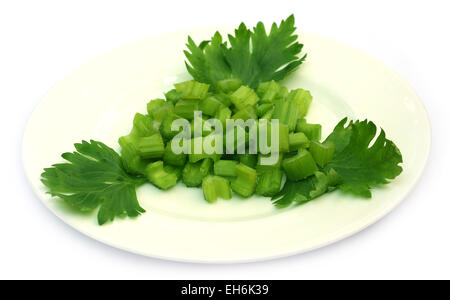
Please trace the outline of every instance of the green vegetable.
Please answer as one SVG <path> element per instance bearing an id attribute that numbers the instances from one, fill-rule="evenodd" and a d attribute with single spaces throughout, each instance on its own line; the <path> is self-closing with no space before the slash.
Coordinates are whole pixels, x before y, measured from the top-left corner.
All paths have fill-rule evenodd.
<path id="1" fill-rule="evenodd" d="M 205 159 L 195 163 L 187 162 L 183 169 L 182 174 L 182 181 L 186 186 L 191 187 L 196 187 L 201 184 L 204 177 L 209 174 L 213 164 L 213 161 L 210 159 Z"/>
<path id="2" fill-rule="evenodd" d="M 162 138 L 160 134 L 156 133 L 148 137 L 142 137 L 137 139 L 136 144 L 137 149 L 140 156 L 147 159 L 152 158 L 162 158 L 164 154 L 164 143 Z"/>
<path id="3" fill-rule="evenodd" d="M 199 100 L 204 99 L 208 91 L 210 85 L 199 82 L 191 80 L 192 81 L 189 81 L 178 83 L 174 85 L 177 92 L 181 94 L 181 98 L 184 99 Z"/>
<path id="4" fill-rule="evenodd" d="M 310 142 L 309 140 L 304 133 L 300 132 L 296 133 L 290 133 L 288 138 L 289 144 L 289 150 L 292 151 L 297 150 L 301 148 L 307 148 L 310 146 Z"/>
<path id="5" fill-rule="evenodd" d="M 194 118 L 194 111 L 198 110 L 199 102 L 198 100 L 189 100 L 181 99 L 183 100 L 178 101 L 174 109 L 175 114 L 181 117 L 186 119 L 191 120 Z"/>
<path id="6" fill-rule="evenodd" d="M 216 81 L 233 78 L 240 78 L 243 84 L 255 89 L 259 83 L 273 80 L 280 81 L 297 68 L 305 59 L 307 55 L 298 56 L 304 46 L 296 41 L 298 35 L 295 35 L 294 17 L 292 14 L 278 26 L 274 23 L 267 35 L 264 25 L 260 22 L 250 31 L 243 22 L 235 31 L 233 35 L 229 35 L 229 44 L 223 41 L 221 36 L 218 32 L 208 41 L 204 41 L 198 45 L 189 36 L 185 54 L 187 59 L 186 66 L 188 71 L 195 80 L 213 85 Z"/>
<path id="7" fill-rule="evenodd" d="M 145 170 L 145 174 L 150 182 L 156 186 L 161 189 L 166 190 L 174 186 L 177 182 L 178 178 L 176 173 L 171 169 L 164 169 L 163 161 L 157 161 L 148 165 Z"/>
<path id="8" fill-rule="evenodd" d="M 208 175 L 203 179 L 202 184 L 202 188 L 205 200 L 210 203 L 216 202 L 217 198 L 230 199 L 232 198 L 229 181 L 226 179 L 218 176 Z"/>
<path id="9" fill-rule="evenodd" d="M 89 142 L 84 142 L 75 144 L 76 152 L 62 154 L 62 157 L 68 162 L 55 164 L 49 168 L 45 168 L 41 176 L 42 183 L 49 189 L 48 193 L 62 199 L 68 204 L 78 210 L 83 211 L 91 211 L 100 206 L 97 218 L 100 225 L 121 216 L 136 217 L 145 211 L 139 204 L 137 200 L 135 189 L 146 181 L 144 177 L 130 175 L 125 169 L 119 155 L 112 149 L 100 142 L 92 140 Z"/>
<path id="10" fill-rule="evenodd" d="M 241 87 L 231 94 L 231 101 L 238 110 L 241 110 L 249 106 L 253 106 L 257 103 L 258 103 L 259 99 L 256 93 L 250 88 L 246 86 L 241 86 Z"/>
<path id="11" fill-rule="evenodd" d="M 317 165 L 309 151 L 305 149 L 300 149 L 297 154 L 291 157 L 284 159 L 282 163 L 282 166 L 289 180 L 296 181 L 304 179 L 314 174 L 318 169 Z"/>
<path id="12" fill-rule="evenodd" d="M 199 110 L 200 110 L 205 114 L 210 116 L 214 116 L 218 110 L 223 106 L 222 102 L 215 97 L 213 96 L 206 97 L 206 98 L 200 102 L 199 106 Z"/>
<path id="13" fill-rule="evenodd" d="M 231 187 L 233 191 L 240 195 L 244 197 L 250 197 L 254 193 L 257 182 L 257 174 L 255 170 L 243 164 L 238 164 L 236 167 L 236 173 L 237 177 L 231 182 Z"/>
<path id="14" fill-rule="evenodd" d="M 172 141 L 169 141 L 166 146 L 164 151 L 163 160 L 165 163 L 173 166 L 182 167 L 184 166 L 187 158 L 187 154 L 184 153 L 176 154 L 172 151 L 172 149 L 171 145 Z"/>
<path id="15" fill-rule="evenodd" d="M 230 160 L 219 160 L 214 163 L 214 174 L 216 175 L 230 177 L 235 177 L 237 176 L 236 167 L 238 163 L 238 162 Z"/>
<path id="16" fill-rule="evenodd" d="M 269 197 L 274 195 L 280 191 L 282 180 L 283 173 L 280 168 L 275 168 L 271 171 L 264 172 L 258 176 L 258 182 L 256 188 L 256 194 Z"/>
<path id="17" fill-rule="evenodd" d="M 319 166 L 323 167 L 333 159 L 334 153 L 334 145 L 333 143 L 329 141 L 324 143 L 321 143 L 313 141 L 310 146 L 310 151 L 314 158 L 314 159 Z"/>
<path id="18" fill-rule="evenodd" d="M 321 130 L 322 128 L 320 124 L 311 124 L 307 123 L 305 119 L 302 118 L 297 120 L 296 129 L 295 131 L 304 133 L 308 138 L 309 140 L 314 141 L 320 141 L 321 139 Z"/>
<path id="19" fill-rule="evenodd" d="M 220 80 L 216 82 L 214 86 L 218 92 L 228 93 L 233 92 L 239 88 L 241 85 L 242 87 L 242 81 L 238 78 L 230 78 L 228 79 Z"/>

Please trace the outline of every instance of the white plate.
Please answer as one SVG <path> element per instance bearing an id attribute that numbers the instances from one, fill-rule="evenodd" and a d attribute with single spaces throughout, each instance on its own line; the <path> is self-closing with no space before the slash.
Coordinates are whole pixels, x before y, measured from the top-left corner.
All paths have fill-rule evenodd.
<path id="1" fill-rule="evenodd" d="M 200 189 L 189 189 L 180 184 L 168 192 L 162 192 L 148 184 L 138 189 L 138 198 L 146 213 L 136 219 L 121 219 L 103 226 L 97 226 L 95 214 L 80 214 L 70 210 L 58 200 L 49 196 L 40 181 L 40 175 L 44 167 L 61 161 L 61 153 L 74 150 L 73 143 L 91 139 L 99 140 L 116 149 L 118 137 L 129 133 L 134 113 L 145 112 L 147 100 L 162 96 L 175 82 L 190 79 L 185 69 L 183 52 L 188 33 L 197 41 L 209 38 L 215 30 L 210 28 L 157 36 L 112 50 L 86 63 L 65 77 L 50 89 L 30 117 L 23 139 L 23 158 L 25 170 L 33 189 L 46 206 L 66 223 L 87 235 L 112 246 L 148 256 L 181 261 L 225 263 L 254 261 L 296 254 L 332 243 L 359 231 L 381 218 L 402 201 L 418 180 L 427 160 L 430 144 L 430 125 L 423 105 L 411 87 L 393 71 L 377 60 L 358 50 L 335 41 L 312 34 L 299 34 L 308 56 L 307 61 L 283 83 L 290 88 L 302 87 L 310 90 L 314 98 L 308 119 L 323 124 L 324 136 L 328 135 L 338 121 L 345 116 L 362 119 L 368 118 L 383 128 L 400 149 L 404 158 L 404 172 L 390 184 L 373 190 L 373 199 L 365 200 L 334 192 L 302 206 L 280 210 L 275 209 L 268 198 L 254 197 L 247 199 L 220 200 L 215 205 L 204 202 Z M 223 33 L 231 28 L 222 28 Z"/>

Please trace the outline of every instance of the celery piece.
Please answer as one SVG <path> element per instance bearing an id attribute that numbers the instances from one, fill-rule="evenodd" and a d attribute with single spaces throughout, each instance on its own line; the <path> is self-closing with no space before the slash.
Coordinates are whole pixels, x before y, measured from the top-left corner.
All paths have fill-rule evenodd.
<path id="1" fill-rule="evenodd" d="M 237 119 L 241 119 L 245 121 L 252 119 L 256 120 L 257 118 L 254 107 L 252 106 L 246 106 L 238 110 L 234 115 L 233 113 L 232 119 L 237 120 Z"/>
<path id="2" fill-rule="evenodd" d="M 273 108 L 273 104 L 269 103 L 265 104 L 262 104 L 256 107 L 256 113 L 258 117 L 262 117 L 263 116 L 269 111 Z"/>
<path id="3" fill-rule="evenodd" d="M 199 161 L 205 159 L 209 158 L 215 161 L 219 160 L 223 154 L 214 152 L 210 154 L 205 153 L 203 146 L 203 138 L 201 137 L 195 137 L 197 138 L 191 139 L 191 153 L 189 153 L 189 161 L 194 163 Z M 195 153 L 195 144 L 199 139 L 202 144 L 202 152 L 200 153 Z"/>
<path id="4" fill-rule="evenodd" d="M 283 169 L 284 169 L 289 180 L 296 181 L 304 179 L 314 174 L 318 169 L 313 157 L 310 152 L 305 149 L 300 149 L 295 156 L 284 159 L 282 163 Z"/>
<path id="5" fill-rule="evenodd" d="M 165 140 L 170 140 L 183 130 L 180 128 L 177 130 L 172 130 L 172 124 L 175 120 L 180 119 L 182 118 L 173 113 L 170 113 L 166 115 L 162 121 L 160 128 L 160 132 L 162 136 Z"/>
<path id="6" fill-rule="evenodd" d="M 182 93 L 178 92 L 176 89 L 173 89 L 164 94 L 167 101 L 172 102 L 174 105 L 181 99 Z"/>
<path id="7" fill-rule="evenodd" d="M 215 117 L 217 119 L 221 122 L 224 128 L 225 128 L 226 124 L 226 120 L 231 118 L 231 114 L 232 114 L 231 110 L 227 107 L 224 107 L 219 109 Z"/>
<path id="8" fill-rule="evenodd" d="M 255 169 L 249 167 L 243 164 L 238 164 L 236 167 L 236 172 L 237 176 L 231 183 L 231 187 L 233 191 L 240 195 L 244 197 L 250 197 L 254 193 L 257 182 L 257 174 Z"/>
<path id="9" fill-rule="evenodd" d="M 181 177 L 182 171 L 182 168 L 176 166 L 170 165 L 164 165 L 164 171 L 170 174 L 174 174 L 177 178 L 177 182 Z"/>
<path id="10" fill-rule="evenodd" d="M 288 100 L 292 100 L 296 102 L 300 105 L 300 108 L 298 112 L 298 118 L 301 118 L 305 117 L 309 109 L 309 107 L 312 101 L 312 97 L 309 91 L 307 90 L 301 89 L 291 90 L 287 98 Z"/>
<path id="11" fill-rule="evenodd" d="M 215 97 L 213 96 L 209 96 L 202 100 L 199 105 L 199 110 L 200 110 L 205 114 L 210 116 L 214 116 L 218 110 L 222 107 L 222 102 Z"/>
<path id="12" fill-rule="evenodd" d="M 190 80 L 192 81 L 187 81 L 179 83 L 178 83 L 174 85 L 177 92 L 181 93 L 181 98 L 183 99 L 200 100 L 204 98 L 208 92 L 209 86 L 208 84 L 197 82 L 198 81 Z"/>
<path id="13" fill-rule="evenodd" d="M 176 174 L 171 172 L 167 172 L 164 168 L 163 161 L 157 161 L 149 164 L 145 169 L 145 174 L 149 181 L 159 188 L 165 190 L 176 185 L 178 179 Z"/>
<path id="14" fill-rule="evenodd" d="M 182 180 L 185 185 L 189 187 L 197 187 L 202 183 L 202 179 L 207 175 L 208 175 L 211 169 L 212 165 L 212 159 L 206 159 L 202 161 L 194 163 L 190 162 L 187 162 L 183 169 L 182 174 Z"/>
<path id="15" fill-rule="evenodd" d="M 118 141 L 121 148 L 121 155 L 124 166 L 127 171 L 132 174 L 141 174 L 145 168 L 147 164 L 147 162 L 141 158 L 137 149 L 136 144 L 136 139 L 129 135 L 120 137 Z"/>
<path id="16" fill-rule="evenodd" d="M 132 127 L 131 135 L 139 137 L 150 136 L 150 135 L 158 132 L 153 123 L 154 122 L 150 116 L 149 115 L 145 115 L 138 113 L 136 113 L 133 120 L 133 129 Z"/>
<path id="17" fill-rule="evenodd" d="M 258 156 L 257 154 L 252 154 L 246 153 L 244 154 L 238 155 L 239 162 L 249 167 L 254 168 L 256 167 Z"/>
<path id="18" fill-rule="evenodd" d="M 152 158 L 162 158 L 164 154 L 164 143 L 162 138 L 160 134 L 156 133 L 148 137 L 142 137 L 138 138 L 136 142 L 136 146 L 140 156 L 145 159 Z"/>
<path id="19" fill-rule="evenodd" d="M 236 91 L 231 94 L 231 101 L 238 110 L 244 109 L 247 106 L 254 106 L 259 100 L 259 99 L 256 93 L 250 88 L 246 86 L 240 86 Z"/>
<path id="20" fill-rule="evenodd" d="M 264 172 L 259 175 L 255 193 L 264 196 L 269 197 L 273 196 L 279 192 L 281 187 L 282 179 L 283 172 L 279 169 L 273 169 L 272 171 Z"/>
<path id="21" fill-rule="evenodd" d="M 147 111 L 150 116 L 152 116 L 152 113 L 158 108 L 164 105 L 167 102 L 163 99 L 153 99 L 147 103 Z"/>
<path id="22" fill-rule="evenodd" d="M 298 119 L 296 127 L 296 132 L 302 132 L 307 136 L 309 140 L 314 141 L 319 141 L 321 140 L 321 136 L 322 126 L 319 124 L 308 124 L 304 118 L 301 119 Z"/>
<path id="23" fill-rule="evenodd" d="M 298 133 L 290 133 L 289 136 L 289 150 L 292 151 L 297 150 L 301 148 L 307 148 L 310 146 L 310 142 L 306 135 L 305 134 L 301 132 L 296 132 Z"/>
<path id="24" fill-rule="evenodd" d="M 183 100 L 178 101 L 174 109 L 175 114 L 181 116 L 181 117 L 186 119 L 191 120 L 194 118 L 194 111 L 198 110 L 199 101 L 182 99 Z"/>
<path id="25" fill-rule="evenodd" d="M 262 158 L 266 157 L 264 158 L 270 157 L 271 154 L 258 154 L 256 168 L 257 172 L 261 174 L 267 171 L 272 171 L 275 169 L 280 169 L 281 167 L 281 163 L 283 159 L 283 154 L 279 152 L 277 161 L 273 164 L 272 165 L 262 164 Z"/>
<path id="26" fill-rule="evenodd" d="M 273 111 L 274 113 L 274 109 L 272 106 L 272 108 L 265 113 L 265 114 L 260 117 L 260 119 L 265 119 L 269 120 L 272 119 Z"/>
<path id="27" fill-rule="evenodd" d="M 174 106 L 172 102 L 167 102 L 167 100 L 164 104 L 158 107 L 153 109 L 149 115 L 158 121 L 162 121 L 166 115 L 170 114 L 174 112 Z"/>
<path id="28" fill-rule="evenodd" d="M 223 106 L 228 107 L 232 104 L 230 95 L 223 93 L 219 93 L 214 95 L 216 98 L 217 99 L 221 102 Z"/>
<path id="29" fill-rule="evenodd" d="M 275 99 L 279 98 L 278 99 L 286 97 L 287 93 L 287 89 L 276 82 L 272 80 L 272 81 L 260 83 L 258 87 L 257 92 L 258 95 L 261 99 L 260 103 L 270 103 Z"/>
<path id="30" fill-rule="evenodd" d="M 219 176 L 234 177 L 236 176 L 236 167 L 238 163 L 238 162 L 231 160 L 219 160 L 215 162 L 214 163 L 214 174 Z"/>
<path id="31" fill-rule="evenodd" d="M 218 198 L 231 199 L 231 193 L 229 181 L 227 179 L 217 176 L 209 175 L 203 178 L 202 184 L 202 188 L 205 200 L 210 203 L 216 202 Z"/>
<path id="32" fill-rule="evenodd" d="M 243 83 L 241 82 L 243 81 L 238 78 L 230 78 L 228 79 L 220 80 L 215 83 L 214 85 L 217 91 L 220 92 L 227 93 L 236 91 L 239 87 L 241 87 Z"/>
<path id="33" fill-rule="evenodd" d="M 185 165 L 187 154 L 184 153 L 176 154 L 172 151 L 172 147 L 171 142 L 173 141 L 169 141 L 166 146 L 165 149 L 164 153 L 163 158 L 164 163 L 175 166 L 181 167 Z"/>
<path id="34" fill-rule="evenodd" d="M 277 100 L 274 101 L 275 106 L 274 107 L 274 111 L 271 119 L 279 119 L 280 123 L 288 126 L 290 131 L 294 130 L 296 126 L 296 122 L 298 118 L 298 113 L 300 109 L 300 104 L 294 100 L 286 99 Z"/>
<path id="35" fill-rule="evenodd" d="M 322 143 L 318 143 L 320 142 L 312 141 L 310 147 L 310 151 L 313 157 L 317 164 L 321 167 L 323 167 L 332 160 L 334 155 L 335 147 L 334 143 L 329 141 Z"/>

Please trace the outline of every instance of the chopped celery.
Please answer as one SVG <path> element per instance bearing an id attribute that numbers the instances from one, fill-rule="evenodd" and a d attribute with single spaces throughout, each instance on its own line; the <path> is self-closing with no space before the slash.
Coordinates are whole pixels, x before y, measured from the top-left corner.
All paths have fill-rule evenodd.
<path id="1" fill-rule="evenodd" d="M 182 128 L 181 128 L 177 130 L 176 131 L 171 129 L 172 127 L 172 123 L 176 120 L 182 118 L 173 113 L 170 113 L 166 115 L 162 121 L 160 128 L 160 132 L 162 136 L 165 140 L 169 140 L 176 136 L 176 135 L 182 131 Z"/>
<path id="2" fill-rule="evenodd" d="M 256 109 L 256 113 L 258 117 L 262 117 L 263 116 L 269 111 L 273 108 L 273 104 L 269 103 L 265 104 L 263 104 L 259 105 Z"/>
<path id="3" fill-rule="evenodd" d="M 202 184 L 202 188 L 205 200 L 208 202 L 212 203 L 217 201 L 217 198 L 231 199 L 231 193 L 229 181 L 227 179 L 217 176 L 209 175 L 203 178 Z"/>
<path id="4" fill-rule="evenodd" d="M 249 167 L 243 164 L 238 164 L 236 167 L 236 172 L 237 176 L 231 183 L 231 187 L 233 191 L 240 195 L 244 197 L 250 197 L 254 193 L 257 182 L 257 174 L 255 169 Z"/>
<path id="5" fill-rule="evenodd" d="M 147 111 L 150 116 L 152 115 L 154 111 L 164 105 L 167 102 L 163 99 L 153 99 L 147 103 Z"/>
<path id="6" fill-rule="evenodd" d="M 177 92 L 181 93 L 181 98 L 184 99 L 200 100 L 204 98 L 208 92 L 209 86 L 210 85 L 206 84 L 191 80 L 192 81 L 187 81 L 175 84 L 174 86 L 175 86 Z"/>
<path id="7" fill-rule="evenodd" d="M 283 168 L 289 180 L 296 181 L 304 179 L 314 174 L 314 173 L 319 170 L 310 152 L 305 149 L 300 149 L 297 154 L 291 157 L 284 159 L 282 163 Z"/>
<path id="8" fill-rule="evenodd" d="M 182 93 L 178 92 L 176 89 L 173 89 L 164 94 L 167 101 L 172 102 L 174 105 L 181 99 Z"/>
<path id="9" fill-rule="evenodd" d="M 243 84 L 241 79 L 236 78 L 228 78 L 230 79 L 226 79 L 218 81 L 215 83 L 215 87 L 217 91 L 225 93 L 233 92 L 239 88 Z"/>
<path id="10" fill-rule="evenodd" d="M 310 147 L 310 151 L 313 157 L 317 164 L 321 167 L 323 167 L 333 159 L 335 147 L 333 143 L 329 141 L 324 143 L 320 143 L 315 141 L 312 141 Z"/>
<path id="11" fill-rule="evenodd" d="M 136 139 L 130 136 L 123 136 L 119 138 L 119 144 L 121 147 L 121 155 L 124 166 L 127 171 L 132 174 L 141 174 L 145 168 L 148 163 L 140 157 L 138 150 L 136 146 Z"/>
<path id="12" fill-rule="evenodd" d="M 191 153 L 189 153 L 189 161 L 194 163 L 204 159 L 209 158 L 215 161 L 219 160 L 223 154 L 214 152 L 210 154 L 206 153 L 204 147 L 203 142 L 203 138 L 201 137 L 197 137 L 193 139 L 191 139 Z M 202 152 L 200 153 L 195 153 L 196 151 L 195 147 L 196 141 L 200 142 L 202 146 Z"/>
<path id="13" fill-rule="evenodd" d="M 232 104 L 230 95 L 223 93 L 220 93 L 215 95 L 215 97 L 221 102 L 223 106 L 228 107 Z"/>
<path id="14" fill-rule="evenodd" d="M 271 109 L 267 111 L 264 115 L 259 118 L 261 119 L 265 119 L 269 120 L 272 119 L 273 111 L 274 113 L 274 108 L 272 107 Z"/>
<path id="15" fill-rule="evenodd" d="M 257 90 L 257 94 L 259 95 L 261 99 L 261 103 L 269 103 L 273 101 L 274 99 L 278 98 L 278 99 L 286 97 L 287 93 L 287 89 L 279 84 L 272 80 L 272 81 L 260 83 Z"/>
<path id="16" fill-rule="evenodd" d="M 280 191 L 282 181 L 282 177 L 283 173 L 281 170 L 276 168 L 271 171 L 264 172 L 259 175 L 255 193 L 259 195 L 266 196 L 270 197 L 273 196 Z"/>
<path id="17" fill-rule="evenodd" d="M 309 140 L 314 141 L 320 141 L 321 139 L 321 130 L 322 128 L 320 124 L 308 124 L 304 118 L 297 120 L 296 131 L 297 132 L 302 132 L 307 136 Z"/>
<path id="18" fill-rule="evenodd" d="M 173 141 L 169 141 L 166 146 L 163 157 L 163 161 L 167 164 L 180 167 L 184 166 L 186 162 L 187 154 L 184 153 L 176 154 L 172 151 L 172 147 L 171 142 Z"/>
<path id="19" fill-rule="evenodd" d="M 298 133 L 290 133 L 289 136 L 289 150 L 292 151 L 297 150 L 301 148 L 308 148 L 310 144 L 310 142 L 306 135 L 305 134 L 301 132 L 296 132 Z"/>
<path id="20" fill-rule="evenodd" d="M 216 119 L 220 120 L 220 121 L 225 128 L 226 125 L 226 120 L 231 118 L 231 114 L 232 114 L 231 110 L 227 107 L 222 107 L 224 108 L 219 109 L 215 117 Z"/>
<path id="21" fill-rule="evenodd" d="M 254 119 L 256 120 L 257 118 L 254 107 L 252 106 L 246 106 L 236 112 L 232 117 L 233 120 L 241 119 L 245 121 L 249 120 L 250 119 Z"/>
<path id="22" fill-rule="evenodd" d="M 300 108 L 298 112 L 298 118 L 302 118 L 305 117 L 309 109 L 309 107 L 312 101 L 312 97 L 309 91 L 302 89 L 297 89 L 291 91 L 288 96 L 288 99 L 291 100 L 291 99 L 296 102 L 300 105 Z"/>
<path id="23" fill-rule="evenodd" d="M 257 163 L 258 157 L 258 155 L 254 154 L 245 153 L 238 156 L 239 160 L 239 162 L 243 164 L 252 168 L 255 168 Z"/>
<path id="24" fill-rule="evenodd" d="M 167 102 L 167 100 L 164 104 L 154 109 L 148 114 L 156 120 L 158 121 L 162 121 L 166 115 L 167 115 L 174 112 L 174 106 L 172 102 Z"/>
<path id="25" fill-rule="evenodd" d="M 164 153 L 164 143 L 162 138 L 160 134 L 156 133 L 148 137 L 143 137 L 137 138 L 136 142 L 136 146 L 140 156 L 143 158 L 162 158 Z"/>
<path id="26" fill-rule="evenodd" d="M 189 187 L 197 187 L 202 183 L 202 179 L 207 175 L 208 175 L 211 169 L 212 165 L 212 159 L 206 159 L 195 163 L 187 162 L 183 169 L 182 174 L 182 180 L 185 185 Z"/>
<path id="27" fill-rule="evenodd" d="M 154 125 L 154 121 L 152 119 L 149 115 L 145 115 L 138 113 L 136 113 L 134 118 L 133 121 L 133 128 L 131 134 L 131 135 L 141 137 L 148 136 L 150 135 L 158 132 Z"/>
<path id="28" fill-rule="evenodd" d="M 280 123 L 288 126 L 290 131 L 294 131 L 298 117 L 298 113 L 300 109 L 300 104 L 292 99 L 283 99 L 279 100 L 274 100 L 274 111 L 271 119 L 279 119 Z"/>
<path id="29" fill-rule="evenodd" d="M 283 124 L 279 124 L 279 151 L 282 152 L 288 152 L 289 150 L 289 127 Z"/>
<path id="30" fill-rule="evenodd" d="M 176 166 L 170 165 L 164 165 L 164 171 L 170 174 L 174 174 L 177 178 L 177 181 L 181 178 L 182 170 L 181 168 Z"/>
<path id="31" fill-rule="evenodd" d="M 199 102 L 200 101 L 183 99 L 179 101 L 178 101 L 174 109 L 175 114 L 181 116 L 181 117 L 186 119 L 191 120 L 194 118 L 194 111 L 198 110 Z"/>
<path id="32" fill-rule="evenodd" d="M 259 100 L 259 99 L 256 93 L 250 88 L 246 86 L 240 86 L 231 96 L 231 101 L 235 106 L 238 110 L 244 109 L 247 106 L 254 106 Z"/>
<path id="33" fill-rule="evenodd" d="M 199 110 L 200 110 L 205 114 L 210 116 L 214 116 L 218 110 L 222 107 L 222 102 L 215 97 L 213 96 L 209 96 L 202 100 L 199 105 Z"/>
<path id="34" fill-rule="evenodd" d="M 214 163 L 214 174 L 219 176 L 234 177 L 236 176 L 236 167 L 238 163 L 238 162 L 230 160 L 219 160 Z"/>
<path id="35" fill-rule="evenodd" d="M 168 189 L 176 184 L 178 179 L 177 175 L 173 172 L 167 172 L 164 168 L 163 161 L 157 161 L 149 164 L 145 169 L 145 174 L 149 181 L 159 188 L 164 190 Z"/>

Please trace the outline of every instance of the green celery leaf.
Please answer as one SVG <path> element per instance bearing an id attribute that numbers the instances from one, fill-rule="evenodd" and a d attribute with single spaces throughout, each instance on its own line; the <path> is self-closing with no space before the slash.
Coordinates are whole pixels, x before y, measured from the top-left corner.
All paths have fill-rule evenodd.
<path id="1" fill-rule="evenodd" d="M 204 41 L 197 46 L 189 36 L 187 46 L 188 50 L 184 52 L 187 59 L 186 66 L 188 71 L 196 81 L 212 84 L 219 80 L 230 78 L 239 78 L 249 87 L 256 88 L 259 83 L 273 80 L 277 81 L 281 80 L 296 69 L 305 59 L 307 55 L 298 56 L 304 46 L 296 41 L 294 16 L 292 14 L 278 26 L 274 23 L 267 35 L 264 25 L 260 22 L 250 31 L 243 22 L 235 31 L 233 35 L 228 35 L 229 45 L 223 41 L 220 33 L 216 32 L 210 41 Z"/>
<path id="2" fill-rule="evenodd" d="M 122 216 L 135 217 L 146 211 L 138 204 L 135 187 L 146 182 L 145 178 L 129 175 L 125 170 L 120 157 L 114 150 L 108 147 L 103 143 L 92 140 L 90 142 L 82 141 L 82 143 L 75 144 L 76 152 L 62 154 L 62 157 L 69 163 L 63 163 L 55 164 L 50 168 L 46 168 L 41 175 L 41 180 L 45 186 L 49 189 L 49 194 L 56 196 L 62 199 L 71 206 L 81 211 L 90 211 L 100 206 L 98 214 L 98 223 L 101 225 L 109 221 L 113 221 L 115 217 Z"/>
<path id="3" fill-rule="evenodd" d="M 366 120 L 362 121 L 351 121 L 346 128 L 341 120 L 335 131 L 345 132 L 350 131 L 351 133 L 348 143 L 345 147 L 341 147 L 336 151 L 333 159 L 329 164 L 325 166 L 325 170 L 333 169 L 339 174 L 340 180 L 339 188 L 343 191 L 367 198 L 371 197 L 371 188 L 380 184 L 387 184 L 389 179 L 395 179 L 402 171 L 402 167 L 398 165 L 402 162 L 402 156 L 396 145 L 391 140 L 387 140 L 383 129 L 370 147 L 369 146 L 376 134 L 377 130 L 376 125 L 372 122 Z"/>

